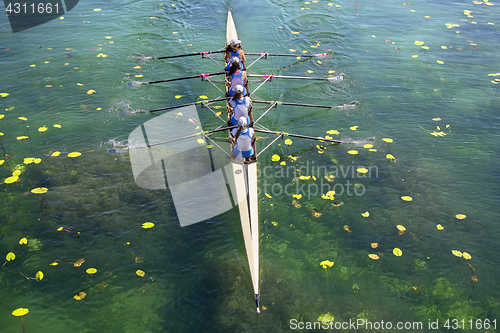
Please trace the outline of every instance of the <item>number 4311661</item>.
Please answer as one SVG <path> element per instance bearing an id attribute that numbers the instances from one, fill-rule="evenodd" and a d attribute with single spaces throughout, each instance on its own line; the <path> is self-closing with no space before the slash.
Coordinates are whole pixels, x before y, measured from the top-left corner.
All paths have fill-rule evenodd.
<path id="1" fill-rule="evenodd" d="M 33 3 L 29 4 L 23 3 L 9 3 L 6 8 L 7 14 L 46 14 L 59 13 L 60 8 L 57 2 L 53 4 L 49 2 L 45 3 L 41 2 L 37 4 Z"/>
<path id="2" fill-rule="evenodd" d="M 475 320 L 471 319 L 467 321 L 463 320 L 453 319 L 449 319 L 443 324 L 444 328 L 451 329 L 485 329 L 487 330 L 491 328 L 496 330 L 497 324 L 497 319 L 492 320 L 488 319 L 477 319 Z"/>

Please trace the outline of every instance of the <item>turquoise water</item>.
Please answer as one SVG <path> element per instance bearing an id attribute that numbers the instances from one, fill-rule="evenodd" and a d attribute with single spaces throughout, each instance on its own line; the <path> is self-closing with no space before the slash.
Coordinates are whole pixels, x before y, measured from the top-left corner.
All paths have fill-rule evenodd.
<path id="1" fill-rule="evenodd" d="M 313 321 L 328 313 L 339 323 L 360 319 L 376 322 L 423 322 L 423 329 L 407 329 L 415 332 L 450 331 L 443 326 L 447 319 L 474 320 L 473 329 L 460 328 L 453 331 L 498 332 L 500 328 L 476 329 L 476 320 L 500 320 L 498 239 L 500 158 L 498 148 L 500 93 L 490 74 L 500 73 L 498 25 L 499 3 L 447 2 L 337 2 L 259 1 L 244 5 L 230 1 L 220 2 L 86 1 L 58 20 L 12 35 L 5 15 L 0 20 L 0 93 L 10 94 L 0 98 L 2 145 L 9 159 L 0 166 L 2 181 L 21 168 L 20 181 L 6 186 L 0 201 L 0 255 L 14 252 L 17 259 L 7 262 L 0 273 L 0 332 L 22 332 L 21 320 L 10 315 L 16 308 L 28 308 L 25 332 L 257 332 L 290 331 L 290 320 Z M 328 146 L 320 155 L 316 143 L 293 138 L 293 145 L 274 145 L 260 156 L 259 168 L 270 167 L 268 174 L 260 176 L 261 315 L 256 315 L 237 209 L 189 227 L 180 228 L 170 192 L 145 190 L 135 184 L 128 152 L 109 154 L 110 139 L 125 144 L 130 132 L 156 115 L 134 112 L 196 101 L 202 94 L 214 99 L 218 92 L 207 83 L 196 80 L 130 87 L 130 80 L 153 81 L 218 70 L 214 62 L 196 57 L 157 61 L 136 61 L 136 56 L 161 56 L 219 49 L 225 37 L 226 13 L 231 8 L 245 50 L 290 53 L 335 51 L 330 57 L 309 62 L 279 57 L 260 61 L 251 68 L 255 72 L 328 77 L 330 70 L 346 73 L 344 82 L 334 83 L 275 80 L 255 94 L 262 99 L 334 105 L 358 101 L 356 109 L 330 110 L 280 106 L 266 115 L 261 124 L 271 129 L 323 137 L 331 130 L 340 132 L 330 136 L 355 143 Z M 321 166 L 337 173 L 333 184 L 338 184 L 335 200 L 345 203 L 337 208 L 319 195 L 305 191 L 297 204 L 291 194 L 279 194 L 279 185 L 298 184 L 307 189 L 326 182 Z M 315 179 L 302 180 L 278 173 L 283 161 Z M 219 125 L 217 119 L 200 109 L 201 120 L 206 130 Z M 403 330 L 359 327 L 360 332 L 394 332 Z M 472 257 L 468 262 L 451 254 L 453 249 L 469 253 Z M 348 182 L 360 195 L 339 194 Z M 350 171 L 362 166 L 373 171 L 370 177 Z M 48 187 L 46 195 L 28 192 L 36 187 Z M 39 270 L 45 275 L 41 282 L 22 277 L 34 277 Z M 440 320 L 438 330 L 428 328 L 428 321 Z M 40 163 L 22 164 L 28 157 L 41 158 Z M 335 264 L 326 270 L 319 264 L 327 259 Z M 78 268 L 71 264 L 81 257 L 86 261 Z M 87 294 L 83 300 L 72 299 L 79 291 Z M 153 229 L 142 229 L 143 222 L 154 222 Z M 260 150 L 270 142 L 264 139 L 257 144 Z M 405 226 L 406 232 L 399 236 L 397 225 Z M 403 252 L 399 258 L 392 253 L 395 247 Z M 96 274 L 86 274 L 87 268 L 97 268 Z M 81 152 L 81 156 L 68 158 L 70 152 Z M 412 202 L 402 201 L 401 196 L 412 196 Z M 147 273 L 143 278 L 136 275 L 137 269 Z M 362 147 L 369 142 L 377 152 Z M 266 109 L 259 104 L 256 115 Z M 471 19 L 463 10 L 473 10 Z M 437 130 L 446 136 L 430 135 Z M 281 161 L 270 160 L 275 153 Z M 27 237 L 27 245 L 18 242 Z"/>

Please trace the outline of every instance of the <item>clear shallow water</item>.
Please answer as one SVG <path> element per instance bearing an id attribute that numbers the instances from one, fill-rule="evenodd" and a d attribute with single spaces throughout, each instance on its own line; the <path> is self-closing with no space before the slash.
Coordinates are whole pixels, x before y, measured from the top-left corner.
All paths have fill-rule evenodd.
<path id="1" fill-rule="evenodd" d="M 43 162 L 27 166 L 18 183 L 10 184 L 0 200 L 1 224 L 0 253 L 15 252 L 16 260 L 7 263 L 0 274 L 1 291 L 0 320 L 4 332 L 22 331 L 20 322 L 10 312 L 19 307 L 29 308 L 26 331 L 97 332 L 288 331 L 290 318 L 311 322 L 328 312 L 338 321 L 361 318 L 373 321 L 418 321 L 479 318 L 500 319 L 498 280 L 498 164 L 499 94 L 490 73 L 498 73 L 498 5 L 446 2 L 353 2 L 345 3 L 261 2 L 244 6 L 229 2 L 163 2 L 82 2 L 63 19 L 13 35 L 4 16 L 0 22 L 1 66 L 0 91 L 10 95 L 0 99 L 4 116 L 0 121 L 3 146 L 12 159 L 0 167 L 2 181 L 27 157 L 40 157 Z M 292 146 L 274 146 L 262 155 L 260 166 L 277 166 L 270 156 L 299 156 L 295 163 L 287 159 L 287 165 L 340 167 L 377 166 L 378 177 L 365 178 L 339 175 L 333 184 L 357 183 L 365 189 L 363 196 L 336 195 L 345 205 L 333 207 L 318 195 L 300 198 L 301 208 L 294 208 L 291 195 L 274 195 L 264 184 L 291 184 L 294 176 L 282 177 L 276 173 L 260 178 L 261 195 L 260 203 L 262 315 L 256 319 L 237 209 L 186 229 L 179 227 L 169 191 L 147 191 L 135 186 L 128 154 L 108 154 L 109 140 L 125 141 L 132 130 L 155 116 L 130 112 L 191 102 L 201 95 L 217 97 L 215 89 L 199 81 L 180 81 L 158 86 L 128 87 L 127 76 L 143 74 L 138 80 L 157 80 L 218 70 L 213 61 L 200 59 L 136 62 L 136 55 L 167 55 L 218 49 L 224 36 L 226 10 L 232 8 L 239 34 L 246 50 L 288 53 L 290 49 L 313 52 L 335 51 L 335 55 L 318 62 L 271 58 L 252 67 L 255 72 L 266 73 L 282 69 L 282 74 L 327 76 L 330 69 L 347 74 L 343 83 L 333 84 L 276 80 L 257 94 L 260 98 L 333 105 L 359 100 L 359 108 L 344 111 L 278 107 L 267 115 L 262 125 L 277 130 L 321 136 L 328 130 L 339 130 L 342 139 L 363 140 L 374 137 L 375 153 L 356 145 L 330 146 L 320 155 L 315 143 L 294 139 Z M 450 252 L 455 249 L 469 252 L 474 270 Z M 65 263 L 49 266 L 55 259 L 72 262 L 81 257 L 86 260 L 80 269 Z M 39 269 L 46 275 L 42 281 L 28 281 L 14 270 L 33 277 Z M 44 196 L 23 193 L 42 185 L 50 190 Z M 208 116 L 201 119 L 207 128 L 218 125 L 215 118 Z M 325 259 L 336 262 L 327 273 L 319 264 Z M 444 138 L 430 135 L 438 126 L 447 134 Z M 64 152 L 80 151 L 82 156 L 70 160 Z M 71 297 L 83 290 L 88 295 L 79 302 Z M 141 229 L 142 222 L 155 222 L 154 229 Z M 79 238 L 75 232 L 55 231 L 61 226 L 80 232 Z M 398 235 L 397 224 L 407 227 L 404 236 Z M 376 226 L 360 215 L 367 210 Z M 391 254 L 394 247 L 402 249 L 401 258 Z M 15 139 L 21 134 L 31 137 L 26 143 Z M 143 279 L 134 274 L 139 268 L 147 273 Z M 312 208 L 322 212 L 321 218 L 312 217 Z M 413 197 L 411 204 L 400 199 L 404 194 Z M 378 262 L 368 258 L 369 253 L 380 254 Z M 462 11 L 472 9 L 474 18 L 467 18 Z M 388 152 L 398 158 L 394 163 L 385 158 Z M 98 270 L 93 276 L 84 271 L 92 266 Z M 17 244 L 23 236 L 29 239 L 28 245 Z M 42 135 L 37 129 L 45 124 L 49 129 Z M 346 153 L 352 148 L 360 151 L 355 157 Z M 53 151 L 62 151 L 61 157 L 50 157 Z M 455 219 L 456 214 L 468 215 L 464 220 Z M 414 44 L 422 40 L 429 50 Z M 319 184 L 323 173 L 314 174 Z M 448 30 L 446 23 L 460 25 Z M 390 145 L 381 139 L 394 139 Z M 436 230 L 439 223 L 446 231 Z"/>

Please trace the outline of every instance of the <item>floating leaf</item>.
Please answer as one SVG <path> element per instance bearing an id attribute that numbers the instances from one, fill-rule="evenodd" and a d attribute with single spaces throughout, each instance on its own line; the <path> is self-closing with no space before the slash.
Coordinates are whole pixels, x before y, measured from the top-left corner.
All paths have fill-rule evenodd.
<path id="1" fill-rule="evenodd" d="M 280 160 L 280 156 L 276 154 L 273 154 L 271 159 L 273 160 L 271 161 L 278 161 Z"/>
<path id="2" fill-rule="evenodd" d="M 17 181 L 20 178 L 17 176 L 13 176 L 6 178 L 4 181 L 4 183 L 9 184 Z"/>
<path id="3" fill-rule="evenodd" d="M 416 293 L 418 288 L 416 286 L 412 286 L 410 289 L 411 294 L 412 293 Z"/>
<path id="4" fill-rule="evenodd" d="M 412 201 L 413 200 L 412 197 L 408 196 L 402 196 L 401 199 L 405 201 Z"/>
<path id="5" fill-rule="evenodd" d="M 398 225 L 396 226 L 398 230 L 402 231 L 406 231 L 406 228 L 405 227 L 401 225 Z"/>
<path id="6" fill-rule="evenodd" d="M 142 228 L 146 229 L 154 227 L 154 223 L 150 222 L 146 222 L 142 224 Z"/>
<path id="7" fill-rule="evenodd" d="M 60 263 L 56 262 L 54 262 L 49 265 L 53 266 L 56 266 Z"/>
<path id="8" fill-rule="evenodd" d="M 325 194 L 321 196 L 324 199 L 330 200 L 334 200 L 335 191 L 331 190 L 333 191 L 329 191 Z"/>
<path id="9" fill-rule="evenodd" d="M 356 150 L 350 150 L 346 153 L 353 155 L 359 154 L 358 153 L 358 151 Z"/>
<path id="10" fill-rule="evenodd" d="M 463 255 L 461 251 L 456 250 L 452 250 L 452 252 L 455 256 L 460 257 L 464 256 Z"/>
<path id="11" fill-rule="evenodd" d="M 369 217 L 369 215 L 370 215 L 368 211 L 364 212 L 366 213 L 362 213 L 360 214 L 364 217 Z"/>
<path id="12" fill-rule="evenodd" d="M 43 125 L 45 126 L 43 126 L 39 128 L 38 127 L 38 131 L 43 133 L 43 132 L 47 131 L 47 126 Z"/>
<path id="13" fill-rule="evenodd" d="M 319 211 L 315 209 L 313 209 L 312 212 L 312 216 L 316 217 L 317 218 L 321 217 L 322 215 L 323 214 Z"/>
<path id="14" fill-rule="evenodd" d="M 387 138 L 386 138 L 381 139 L 385 142 L 390 143 L 394 142 L 393 141 L 393 139 Z"/>
<path id="15" fill-rule="evenodd" d="M 387 154 L 386 157 L 388 159 L 395 160 L 395 157 L 391 154 Z"/>
<path id="16" fill-rule="evenodd" d="M 356 131 L 357 130 L 359 126 L 354 126 L 350 127 L 351 130 Z"/>
<path id="17" fill-rule="evenodd" d="M 82 258 L 81 258 L 77 260 L 73 263 L 74 268 L 75 267 L 79 267 L 86 261 Z"/>
<path id="18" fill-rule="evenodd" d="M 51 154 L 52 157 L 56 157 L 60 155 L 60 152 L 58 151 L 55 152 Z"/>
<path id="19" fill-rule="evenodd" d="M 198 97 L 205 100 L 206 99 L 208 99 L 208 97 L 204 95 L 200 95 L 202 96 L 200 96 Z"/>
<path id="20" fill-rule="evenodd" d="M 334 265 L 334 262 L 327 260 L 323 261 L 319 264 L 325 269 L 331 267 Z"/>
<path id="21" fill-rule="evenodd" d="M 72 158 L 80 156 L 82 154 L 79 152 L 72 152 L 68 154 L 68 157 Z"/>
<path id="22" fill-rule="evenodd" d="M 27 244 L 27 238 L 23 238 L 19 240 L 19 243 L 20 245 Z"/>
<path id="23" fill-rule="evenodd" d="M 28 119 L 27 117 L 18 117 L 18 119 L 25 121 L 29 120 Z"/>
<path id="24" fill-rule="evenodd" d="M 59 124 L 54 124 L 53 127 L 60 128 L 61 128 L 61 125 Z"/>
<path id="25" fill-rule="evenodd" d="M 37 194 L 42 194 L 47 192 L 48 190 L 48 189 L 44 187 L 40 187 L 38 188 L 32 189 L 31 192 Z"/>
<path id="26" fill-rule="evenodd" d="M 9 261 L 10 261 L 14 260 L 16 256 L 15 255 L 13 252 L 9 252 L 6 256 L 6 260 Z"/>
<path id="27" fill-rule="evenodd" d="M 343 229 L 349 233 L 352 233 L 353 232 L 349 225 L 344 225 Z"/>
<path id="28" fill-rule="evenodd" d="M 0 93 L 0 97 L 7 97 L 9 94 L 10 93 Z"/>
<path id="29" fill-rule="evenodd" d="M 60 227 L 56 230 L 58 231 L 62 231 L 63 229 L 63 227 Z"/>
<path id="30" fill-rule="evenodd" d="M 379 258 L 379 256 L 375 254 L 370 254 L 368 255 L 371 259 L 378 260 Z"/>
<path id="31" fill-rule="evenodd" d="M 86 297 L 86 293 L 84 292 L 80 292 L 73 297 L 73 298 L 77 300 L 82 300 Z"/>
<path id="32" fill-rule="evenodd" d="M 284 143 L 286 145 L 292 145 L 292 140 L 290 139 L 286 139 Z"/>
<path id="33" fill-rule="evenodd" d="M 440 224 L 439 224 L 436 226 L 438 230 L 444 230 L 444 227 Z"/>
<path id="34" fill-rule="evenodd" d="M 144 277 L 146 273 L 145 272 L 141 270 L 137 270 L 136 273 L 138 276 L 143 277 Z"/>
<path id="35" fill-rule="evenodd" d="M 88 268 L 86 271 L 86 273 L 91 274 L 95 274 L 97 271 L 97 269 L 93 268 Z"/>
<path id="36" fill-rule="evenodd" d="M 330 130 L 325 133 L 332 135 L 336 134 L 334 135 L 339 135 L 340 133 L 339 131 L 335 130 Z"/>
<path id="37" fill-rule="evenodd" d="M 371 144 L 367 144 L 363 145 L 363 147 L 364 148 L 368 149 L 373 147 L 373 145 Z"/>
<path id="38" fill-rule="evenodd" d="M 26 315 L 30 311 L 26 308 L 19 308 L 15 310 L 12 313 L 12 315 L 17 316 L 17 317 Z"/>
<path id="39" fill-rule="evenodd" d="M 401 249 L 397 248 L 395 248 L 394 247 L 393 252 L 394 255 L 400 257 L 398 256 L 402 256 L 402 252 Z"/>
<path id="40" fill-rule="evenodd" d="M 329 182 L 333 182 L 335 180 L 335 176 L 332 174 L 328 175 L 325 175 L 324 178 Z"/>
<path id="41" fill-rule="evenodd" d="M 462 253 L 463 258 L 467 259 L 467 260 L 471 259 L 471 255 L 469 253 L 465 252 Z"/>
<path id="42" fill-rule="evenodd" d="M 444 62 L 440 60 L 435 61 L 439 64 L 444 64 Z"/>
<path id="43" fill-rule="evenodd" d="M 454 216 L 458 219 L 465 219 L 466 217 L 466 215 L 462 214 L 458 214 Z"/>
<path id="44" fill-rule="evenodd" d="M 368 172 L 368 169 L 364 168 L 358 168 L 357 171 L 358 173 L 362 173 L 363 174 Z"/>
<path id="45" fill-rule="evenodd" d="M 378 247 L 378 243 L 371 243 L 371 247 L 373 248 L 377 248 Z"/>
<path id="46" fill-rule="evenodd" d="M 41 281 L 43 279 L 44 275 L 42 271 L 38 271 L 35 276 L 35 277 L 37 281 Z"/>
<path id="47" fill-rule="evenodd" d="M 268 198 L 272 198 L 272 196 L 267 193 L 265 193 L 265 196 Z"/>
<path id="48" fill-rule="evenodd" d="M 336 201 L 332 203 L 332 206 L 337 207 L 342 206 L 344 203 L 341 201 Z"/>

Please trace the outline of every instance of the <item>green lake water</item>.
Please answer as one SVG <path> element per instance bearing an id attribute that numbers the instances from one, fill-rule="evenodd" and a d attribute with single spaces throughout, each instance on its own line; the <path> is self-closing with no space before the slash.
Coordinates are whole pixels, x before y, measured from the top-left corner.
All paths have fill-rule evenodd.
<path id="1" fill-rule="evenodd" d="M 0 272 L 0 332 L 23 332 L 22 321 L 11 314 L 17 307 L 30 309 L 24 319 L 26 332 L 290 332 L 292 320 L 314 322 L 327 317 L 340 324 L 358 320 L 393 322 L 394 327 L 343 327 L 343 332 L 500 332 L 499 179 L 500 80 L 500 53 L 500 4 L 468 1 L 418 1 L 407 3 L 392 1 L 259 1 L 244 3 L 233 1 L 82 1 L 62 18 L 13 34 L 6 15 L 0 15 L 0 94 L 0 126 L 3 163 L 0 167 L 1 182 L 20 169 L 19 181 L 4 186 L 0 195 L 0 257 L 15 252 L 16 259 L 7 262 Z M 261 289 L 261 314 L 257 317 L 237 208 L 192 226 L 180 228 L 170 190 L 145 190 L 135 184 L 126 139 L 135 128 L 159 115 L 135 112 L 198 101 L 202 94 L 214 99 L 220 95 L 208 82 L 188 80 L 156 85 L 130 85 L 131 80 L 152 81 L 218 71 L 213 60 L 194 57 L 166 60 L 135 60 L 139 56 L 163 56 L 221 49 L 225 38 L 226 14 L 231 9 L 245 51 L 306 54 L 332 51 L 329 57 L 310 60 L 270 57 L 251 66 L 254 73 L 325 77 L 345 73 L 342 83 L 274 79 L 254 94 L 263 99 L 334 106 L 357 101 L 357 108 L 328 110 L 280 105 L 260 121 L 268 129 L 344 140 L 351 143 L 332 145 L 293 138 L 291 146 L 280 140 L 259 156 L 259 182 Z M 220 126 L 220 121 L 204 109 L 198 109 L 204 130 Z M 335 185 L 335 201 L 329 201 L 313 190 L 322 184 Z M 422 328 L 396 329 L 396 322 L 422 323 Z M 324 179 L 325 171 L 337 173 L 331 184 Z M 471 259 L 458 258 L 451 250 L 469 253 Z M 47 187 L 46 194 L 33 194 L 32 188 Z M 41 281 L 30 279 L 40 270 L 45 275 Z M 319 263 L 328 260 L 335 264 L 325 270 Z M 87 293 L 83 301 L 72 298 L 81 291 Z M 369 175 L 355 172 L 361 166 L 370 169 Z M 257 145 L 259 151 L 271 141 L 263 139 Z M 255 103 L 256 116 L 267 109 Z M 154 222 L 153 229 L 142 229 L 144 222 Z M 79 268 L 72 264 L 79 258 L 86 260 Z M 440 323 L 436 329 L 429 328 L 429 321 Z M 119 153 L 109 153 L 114 141 Z M 82 153 L 76 158 L 67 157 L 70 152 Z M 41 159 L 25 165 L 25 158 Z M 394 248 L 402 250 L 402 256 L 393 255 Z M 491 321 L 491 327 L 477 326 Z M 398 224 L 407 230 L 398 233 Z M 88 267 L 98 271 L 88 275 Z"/>

